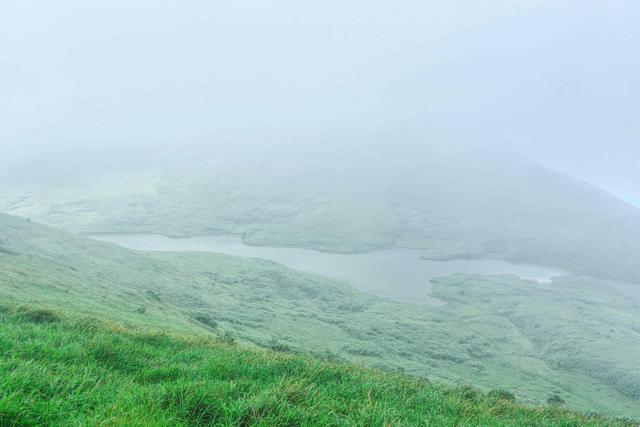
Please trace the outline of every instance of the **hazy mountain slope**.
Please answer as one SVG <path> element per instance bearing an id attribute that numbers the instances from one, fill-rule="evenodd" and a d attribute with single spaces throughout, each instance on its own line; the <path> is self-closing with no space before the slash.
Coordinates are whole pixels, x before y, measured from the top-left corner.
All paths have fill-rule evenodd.
<path id="1" fill-rule="evenodd" d="M 432 293 L 450 304 L 444 307 L 399 304 L 366 295 L 337 282 L 290 270 L 267 261 L 210 254 L 188 253 L 147 253 L 132 251 L 41 226 L 15 217 L 0 214 L 0 299 L 6 303 L 48 306 L 68 313 L 93 316 L 139 327 L 183 333 L 224 336 L 270 348 L 311 353 L 357 361 L 387 370 L 399 370 L 440 381 L 470 383 L 486 389 L 503 388 L 514 392 L 523 401 L 541 402 L 557 393 L 573 407 L 639 417 L 640 377 L 637 361 L 640 357 L 639 297 L 632 286 L 570 277 L 543 286 L 509 277 L 452 276 L 437 281 Z M 609 348 L 625 348 L 624 352 L 609 352 Z"/>
<path id="2" fill-rule="evenodd" d="M 591 275 L 640 283 L 640 211 L 587 184 L 546 169 L 515 154 L 483 143 L 481 151 L 446 134 L 434 134 L 430 138 L 438 144 L 415 142 L 412 136 L 358 135 L 321 137 L 304 144 L 266 144 L 256 148 L 197 148 L 155 153 L 127 151 L 68 156 L 63 153 L 44 162 L 6 168 L 0 175 L 0 210 L 79 232 L 150 232 L 168 235 L 188 235 L 217 232 L 242 233 L 250 244 L 301 246 L 330 251 L 348 252 L 395 246 L 422 248 L 428 258 L 489 257 L 552 265 Z M 35 178 L 18 170 L 39 170 Z M 48 167 L 59 171 L 48 174 Z M 371 140 L 355 144 L 352 140 Z"/>

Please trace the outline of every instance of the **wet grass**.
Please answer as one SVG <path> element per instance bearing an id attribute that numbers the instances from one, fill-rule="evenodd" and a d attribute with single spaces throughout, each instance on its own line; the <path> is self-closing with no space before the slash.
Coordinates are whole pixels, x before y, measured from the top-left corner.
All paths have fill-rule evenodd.
<path id="1" fill-rule="evenodd" d="M 62 317 L 49 310 L 5 307 L 0 312 L 0 426 L 82 426 L 86 425 L 137 426 L 191 426 L 214 425 L 243 426 L 295 426 L 299 425 L 392 426 L 430 425 L 455 426 L 475 425 L 496 426 L 612 426 L 633 425 L 629 422 L 581 414 L 554 407 L 531 407 L 515 402 L 512 395 L 498 392 L 486 394 L 467 386 L 448 387 L 398 374 L 388 374 L 348 364 L 329 363 L 308 357 L 251 349 L 213 339 L 137 332 L 109 324 Z"/>

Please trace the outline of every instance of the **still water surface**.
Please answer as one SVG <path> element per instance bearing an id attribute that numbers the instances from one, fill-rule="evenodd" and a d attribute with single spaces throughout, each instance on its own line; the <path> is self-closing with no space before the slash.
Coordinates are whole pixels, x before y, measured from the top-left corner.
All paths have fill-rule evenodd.
<path id="1" fill-rule="evenodd" d="M 488 259 L 436 261 L 421 259 L 421 251 L 412 249 L 390 249 L 358 254 L 335 254 L 306 249 L 275 247 L 253 246 L 244 244 L 240 236 L 230 235 L 216 235 L 185 238 L 173 238 L 152 234 L 102 234 L 90 236 L 95 239 L 109 242 L 132 249 L 156 251 L 207 251 L 249 257 L 268 259 L 294 269 L 339 279 L 346 281 L 352 286 L 366 292 L 398 301 L 422 304 L 443 304 L 440 300 L 430 297 L 431 278 L 458 273 L 488 275 L 505 274 L 514 275 L 541 282 L 548 282 L 555 276 L 563 275 L 562 271 L 548 267 L 526 264 L 520 264 Z"/>

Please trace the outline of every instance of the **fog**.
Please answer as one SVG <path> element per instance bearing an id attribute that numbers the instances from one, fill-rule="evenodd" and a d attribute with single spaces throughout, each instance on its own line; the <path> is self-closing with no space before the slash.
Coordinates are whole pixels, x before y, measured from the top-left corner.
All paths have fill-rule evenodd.
<path id="1" fill-rule="evenodd" d="M 73 146 L 141 146 L 156 149 L 196 143 L 212 144 L 225 142 L 254 144 L 296 138 L 296 143 L 323 143 L 319 135 L 355 132 L 387 135 L 390 140 L 405 130 L 431 124 L 470 129 L 468 141 L 479 145 L 496 140 L 505 141 L 545 164 L 599 186 L 632 203 L 640 204 L 639 186 L 640 128 L 636 115 L 640 105 L 640 63 L 635 53 L 640 34 L 640 5 L 634 1 L 469 1 L 321 1 L 142 1 L 44 2 L 7 0 L 0 7 L 0 144 L 3 154 Z"/>
<path id="2" fill-rule="evenodd" d="M 640 60 L 640 1 L 622 0 L 0 0 L 0 373 L 4 395 L 0 402 L 0 425 L 97 425 L 116 421 L 130 425 L 542 425 L 638 425 L 640 418 Z"/>

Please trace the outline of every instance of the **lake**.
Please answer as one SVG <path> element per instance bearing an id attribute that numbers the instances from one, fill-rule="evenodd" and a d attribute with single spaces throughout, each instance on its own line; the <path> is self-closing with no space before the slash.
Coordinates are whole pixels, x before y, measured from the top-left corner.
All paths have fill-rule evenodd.
<path id="1" fill-rule="evenodd" d="M 240 236 L 230 235 L 214 235 L 185 238 L 173 238 L 152 234 L 102 234 L 89 236 L 94 239 L 109 242 L 131 249 L 153 251 L 206 251 L 241 256 L 267 259 L 284 265 L 293 269 L 344 280 L 357 289 L 379 296 L 406 303 L 441 305 L 442 301 L 430 297 L 431 279 L 456 273 L 490 275 L 506 274 L 540 282 L 550 282 L 552 278 L 564 274 L 560 270 L 548 267 L 526 264 L 511 263 L 499 260 L 483 259 L 436 261 L 421 259 L 422 251 L 414 249 L 389 249 L 358 254 L 336 254 L 307 249 L 278 247 L 253 246 L 244 244 Z"/>

